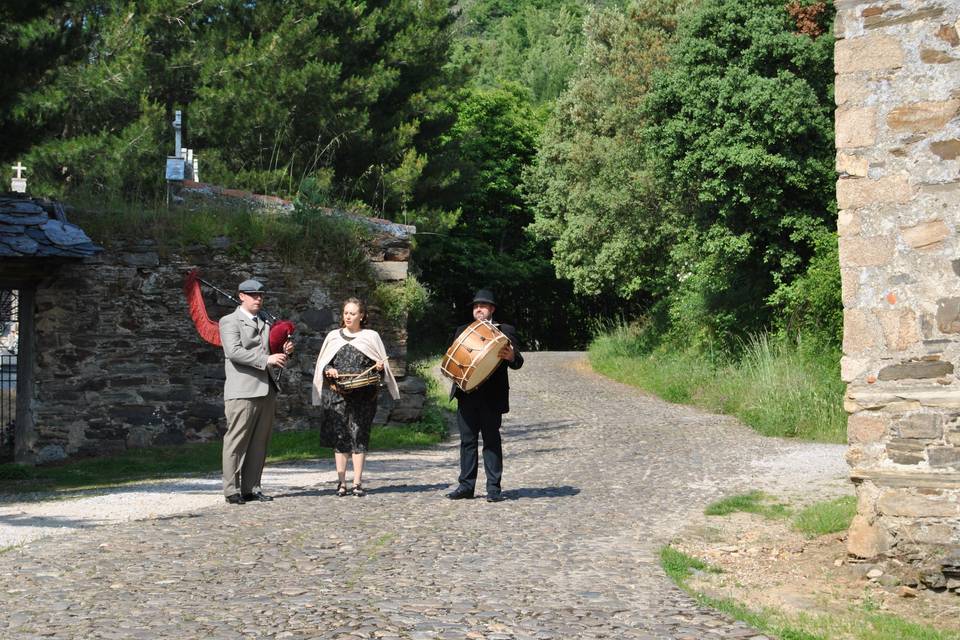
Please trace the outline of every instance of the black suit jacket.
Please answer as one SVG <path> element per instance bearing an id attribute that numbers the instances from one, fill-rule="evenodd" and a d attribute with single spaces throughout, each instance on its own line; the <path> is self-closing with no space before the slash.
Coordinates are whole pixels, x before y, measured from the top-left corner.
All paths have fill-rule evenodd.
<path id="1" fill-rule="evenodd" d="M 469 393 L 462 391 L 456 384 L 452 385 L 450 395 L 451 399 L 456 397 L 461 406 L 488 406 L 502 414 L 509 413 L 509 385 L 507 369 L 518 369 L 522 367 L 523 361 L 515 328 L 511 325 L 494 323 L 497 328 L 507 336 L 513 346 L 515 357 L 513 362 L 501 361 L 499 365 L 485 382 Z M 453 343 L 470 324 L 464 324 L 457 328 L 451 341 Z"/>

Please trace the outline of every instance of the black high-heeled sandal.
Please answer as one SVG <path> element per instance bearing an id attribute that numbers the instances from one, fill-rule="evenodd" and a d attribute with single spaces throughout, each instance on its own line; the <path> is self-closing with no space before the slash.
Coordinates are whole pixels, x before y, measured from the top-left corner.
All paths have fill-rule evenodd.
<path id="1" fill-rule="evenodd" d="M 365 492 L 361 484 L 355 484 L 352 489 L 352 495 L 357 497 L 361 497 L 365 496 Z"/>
<path id="2" fill-rule="evenodd" d="M 347 494 L 347 490 L 346 485 L 344 481 L 338 481 L 336 492 L 336 497 L 345 497 Z"/>

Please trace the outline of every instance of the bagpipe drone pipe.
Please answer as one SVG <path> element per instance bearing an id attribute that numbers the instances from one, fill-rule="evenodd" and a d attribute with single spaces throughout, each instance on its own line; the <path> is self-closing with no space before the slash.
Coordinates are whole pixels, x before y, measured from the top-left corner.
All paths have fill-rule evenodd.
<path id="1" fill-rule="evenodd" d="M 232 295 L 199 277 L 199 269 L 194 269 L 186 275 L 183 288 L 188 305 L 190 316 L 199 335 L 203 340 L 214 346 L 222 346 L 219 330 L 219 324 L 209 318 L 200 287 L 202 283 L 236 304 L 241 305 L 240 301 Z M 268 318 L 271 325 L 269 336 L 269 350 L 271 354 L 282 353 L 284 343 L 291 338 L 295 330 L 295 326 L 290 320 L 282 320 L 265 309 L 260 311 Z"/>

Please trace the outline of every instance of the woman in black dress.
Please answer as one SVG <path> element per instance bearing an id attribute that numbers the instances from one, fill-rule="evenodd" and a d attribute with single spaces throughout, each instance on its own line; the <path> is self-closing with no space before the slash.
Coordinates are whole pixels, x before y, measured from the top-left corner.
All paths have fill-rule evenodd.
<path id="1" fill-rule="evenodd" d="M 391 394 L 395 399 L 399 397 L 398 389 L 387 358 L 383 344 L 377 332 L 364 328 L 367 319 L 365 306 L 357 298 L 350 298 L 343 304 L 341 328 L 328 334 L 321 349 L 314 377 L 314 403 L 322 406 L 322 420 L 330 425 L 335 435 L 335 460 L 338 477 L 337 496 L 347 496 L 346 471 L 348 457 L 352 457 L 354 474 L 351 494 L 363 497 L 362 473 L 369 442 L 371 426 L 376 412 L 379 383 L 347 390 L 336 383 L 361 372 L 378 372 L 385 381 Z"/>

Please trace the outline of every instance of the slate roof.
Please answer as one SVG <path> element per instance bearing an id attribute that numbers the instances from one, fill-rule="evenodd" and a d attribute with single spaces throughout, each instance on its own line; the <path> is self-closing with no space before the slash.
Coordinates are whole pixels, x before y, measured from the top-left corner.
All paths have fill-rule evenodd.
<path id="1" fill-rule="evenodd" d="M 62 207 L 59 203 L 12 194 L 0 195 L 0 258 L 13 257 L 39 258 L 54 257 L 82 258 L 91 256 L 103 251 L 103 247 L 93 243 L 80 227 L 67 221 Z"/>

